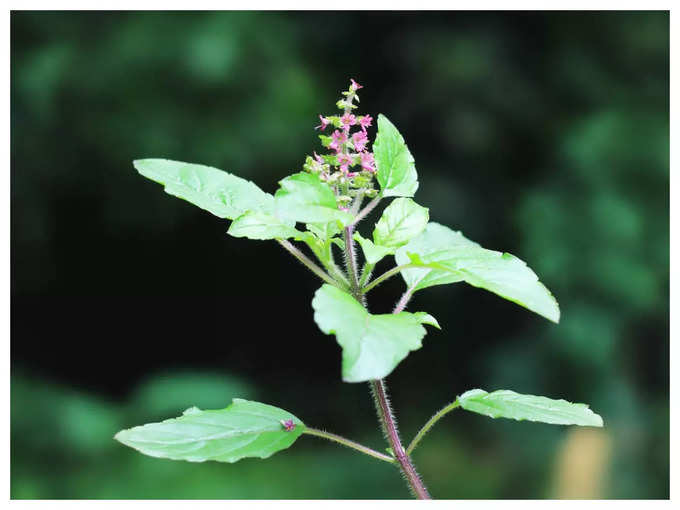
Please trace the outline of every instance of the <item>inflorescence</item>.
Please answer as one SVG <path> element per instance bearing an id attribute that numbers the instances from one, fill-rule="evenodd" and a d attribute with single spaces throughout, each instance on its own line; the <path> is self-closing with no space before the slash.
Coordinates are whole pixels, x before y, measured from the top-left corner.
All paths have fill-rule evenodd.
<path id="1" fill-rule="evenodd" d="M 368 149 L 369 140 L 366 129 L 372 125 L 373 118 L 368 115 L 357 116 L 351 112 L 358 107 L 353 104 L 354 100 L 359 101 L 358 90 L 363 87 L 351 79 L 349 90 L 342 92 L 343 97 L 335 105 L 343 112 L 342 116 L 319 116 L 321 124 L 315 128 L 324 132 L 329 125 L 336 129 L 328 136 L 320 133 L 321 144 L 331 152 L 321 156 L 314 152 L 314 156 L 307 156 L 303 169 L 319 176 L 321 180 L 329 184 L 334 191 L 341 209 L 346 209 L 356 196 L 374 197 L 378 192 L 373 186 L 373 178 L 376 172 L 374 156 Z M 351 134 L 352 127 L 359 129 Z"/>

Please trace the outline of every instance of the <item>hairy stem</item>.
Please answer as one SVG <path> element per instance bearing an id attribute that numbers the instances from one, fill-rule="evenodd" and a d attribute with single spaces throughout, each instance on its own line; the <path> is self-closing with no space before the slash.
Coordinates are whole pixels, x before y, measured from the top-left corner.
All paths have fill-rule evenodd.
<path id="1" fill-rule="evenodd" d="M 363 267 L 359 284 L 360 287 L 363 287 L 369 279 L 372 273 L 374 265 L 367 262 L 366 262 Z"/>
<path id="2" fill-rule="evenodd" d="M 381 426 L 410 489 L 418 499 L 431 499 L 425 486 L 416 471 L 412 462 L 401 443 L 393 413 L 387 397 L 383 379 L 369 381 L 369 383 Z M 359 286 L 352 235 L 353 227 L 345 227 L 345 255 L 353 296 L 366 308 L 365 298 Z"/>
<path id="3" fill-rule="evenodd" d="M 334 256 L 332 248 L 332 243 L 329 242 L 327 247 L 328 253 L 328 261 L 329 259 L 328 270 L 330 275 L 338 281 L 342 283 L 348 288 L 350 287 L 349 281 L 347 277 L 341 269 L 336 265 Z"/>
<path id="4" fill-rule="evenodd" d="M 424 437 L 435 424 L 440 419 L 451 411 L 459 407 L 460 403 L 456 400 L 443 408 L 430 418 L 417 434 L 406 449 L 406 453 L 410 455 Z"/>
<path id="5" fill-rule="evenodd" d="M 292 244 L 286 240 L 278 240 L 279 244 L 296 258 L 304 265 L 324 281 L 334 286 L 340 286 L 337 281 L 336 281 Z"/>
<path id="6" fill-rule="evenodd" d="M 352 293 L 363 305 L 364 301 L 359 286 L 359 279 L 356 262 L 356 256 L 353 235 L 353 226 L 349 226 L 344 229 L 345 253 L 345 260 L 347 271 L 350 281 L 350 285 Z"/>
<path id="7" fill-rule="evenodd" d="M 371 200 L 356 216 L 352 224 L 353 227 L 355 225 L 360 221 L 366 216 L 375 208 L 382 198 L 380 194 L 379 194 Z"/>
<path id="8" fill-rule="evenodd" d="M 393 412 L 387 398 L 384 381 L 381 379 L 369 381 L 371 388 L 379 418 L 384 432 L 410 488 L 414 494 L 418 499 L 431 499 L 430 495 L 415 469 L 415 468 L 408 454 L 403 447 L 397 430 Z"/>
<path id="9" fill-rule="evenodd" d="M 404 292 L 399 300 L 395 306 L 393 313 L 395 314 L 399 313 L 404 310 L 408 302 L 411 298 L 415 289 L 418 284 L 422 279 L 422 277 L 417 280 Z"/>
<path id="10" fill-rule="evenodd" d="M 302 434 L 306 434 L 326 439 L 340 444 L 353 449 L 382 461 L 383 461 L 393 464 L 396 462 L 395 458 L 376 451 L 359 443 L 345 438 L 336 434 L 321 430 L 307 427 Z"/>

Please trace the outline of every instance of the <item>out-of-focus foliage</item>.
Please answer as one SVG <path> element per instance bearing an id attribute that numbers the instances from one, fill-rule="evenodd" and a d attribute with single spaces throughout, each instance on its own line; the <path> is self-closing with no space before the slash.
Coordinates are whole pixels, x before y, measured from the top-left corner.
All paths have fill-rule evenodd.
<path id="1" fill-rule="evenodd" d="M 126 404 L 119 404 L 56 385 L 37 385 L 24 376 L 13 377 L 11 400 L 13 431 L 22 431 L 13 436 L 11 456 L 12 468 L 12 498 L 98 498 L 113 499 L 142 498 L 250 499 L 303 498 L 325 498 L 331 493 L 338 498 L 370 497 L 375 495 L 374 484 L 379 484 L 386 492 L 385 497 L 405 497 L 400 478 L 393 467 L 307 436 L 301 437 L 293 447 L 268 459 L 245 459 L 236 464 L 177 462 L 147 457 L 121 445 L 112 439 L 117 430 L 149 417 L 147 402 L 154 402 L 159 392 L 171 396 L 174 389 L 184 395 L 193 392 L 169 413 L 179 414 L 188 402 L 203 402 L 206 407 L 229 399 L 247 386 L 229 377 L 200 373 L 151 378 L 133 394 Z"/>
<path id="2" fill-rule="evenodd" d="M 177 463 L 138 455 L 111 439 L 119 429 L 172 416 L 192 405 L 208 409 L 224 408 L 233 397 L 254 398 L 289 410 L 310 426 L 328 428 L 381 449 L 367 388 L 339 381 L 340 348 L 314 326 L 310 301 L 319 284 L 276 247 L 228 237 L 225 222 L 163 193 L 131 169 L 133 159 L 156 157 L 201 163 L 236 173 L 272 193 L 279 178 L 301 169 L 305 156 L 319 147 L 314 127 L 352 77 L 362 84 L 361 109 L 375 117 L 382 111 L 397 125 L 417 163 L 420 184 L 414 200 L 429 209 L 431 220 L 450 226 L 491 249 L 507 251 L 526 261 L 558 299 L 562 313 L 559 326 L 481 290 L 458 284 L 428 288 L 416 294 L 410 309 L 431 311 L 444 328 L 404 361 L 388 382 L 403 434 L 408 440 L 433 411 L 467 388 L 504 389 L 587 403 L 604 418 L 605 428 L 585 435 L 563 427 L 495 420 L 457 411 L 437 425 L 413 456 L 435 498 L 490 498 L 576 497 L 667 498 L 669 494 L 668 347 L 669 16 L 664 12 L 578 13 L 229 13 L 17 13 L 12 14 L 11 94 L 12 322 L 11 495 L 15 498 L 403 498 L 409 496 L 393 467 L 307 437 L 265 462 L 250 458 L 234 465 Z M 394 278 L 370 292 L 371 313 L 387 312 L 404 284 Z M 306 356 L 290 347 L 305 341 Z M 172 374 L 145 382 L 147 373 Z"/>

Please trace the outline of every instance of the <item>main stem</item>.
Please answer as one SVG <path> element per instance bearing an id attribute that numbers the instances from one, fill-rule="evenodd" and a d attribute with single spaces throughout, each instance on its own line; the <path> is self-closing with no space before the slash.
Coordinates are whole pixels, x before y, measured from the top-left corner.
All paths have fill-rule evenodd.
<path id="1" fill-rule="evenodd" d="M 410 487 L 417 499 L 431 499 L 431 497 L 419 476 L 409 456 L 402 445 L 398 432 L 391 407 L 387 398 L 384 381 L 383 379 L 369 381 L 373 396 L 383 430 L 389 442 L 402 471 Z"/>
<path id="2" fill-rule="evenodd" d="M 383 379 L 369 381 L 381 426 L 389 443 L 402 472 L 414 495 L 419 499 L 431 499 L 426 487 L 420 478 L 409 456 L 402 445 L 392 410 L 388 400 Z M 356 260 L 354 251 L 353 226 L 349 226 L 344 229 L 346 263 L 352 292 L 356 300 L 366 307 L 365 298 L 361 291 L 356 266 Z"/>

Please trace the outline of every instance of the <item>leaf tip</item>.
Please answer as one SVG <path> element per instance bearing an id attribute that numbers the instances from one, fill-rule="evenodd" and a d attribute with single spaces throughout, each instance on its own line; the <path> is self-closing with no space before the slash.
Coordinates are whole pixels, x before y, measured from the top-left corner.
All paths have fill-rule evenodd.
<path id="1" fill-rule="evenodd" d="M 121 443 L 126 445 L 125 438 L 124 440 L 127 431 L 128 430 L 124 429 L 119 431 L 113 436 L 113 439 Z"/>

